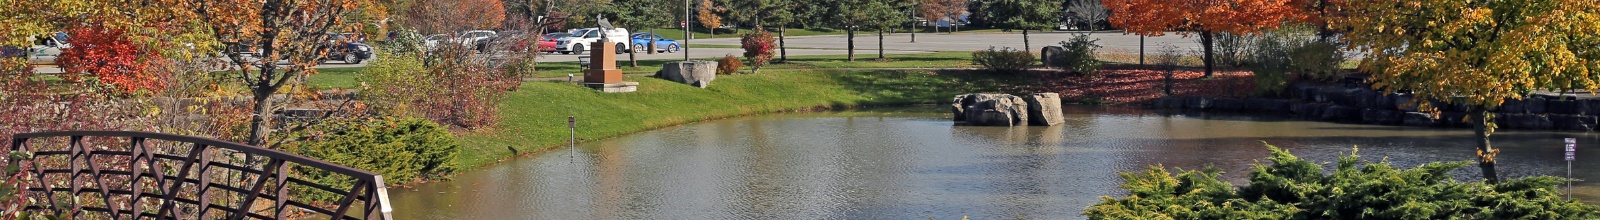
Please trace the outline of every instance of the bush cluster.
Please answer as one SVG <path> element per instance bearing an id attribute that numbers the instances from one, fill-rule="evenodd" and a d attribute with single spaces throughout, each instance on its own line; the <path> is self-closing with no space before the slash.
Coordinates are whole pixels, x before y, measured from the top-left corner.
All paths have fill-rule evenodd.
<path id="1" fill-rule="evenodd" d="M 423 117 L 438 123 L 470 129 L 492 126 L 498 121 L 498 104 L 505 94 L 520 86 L 522 77 L 532 74 L 533 56 L 507 56 L 503 59 L 473 59 L 472 48 L 453 44 L 446 44 L 440 48 L 429 52 L 426 57 L 415 53 L 395 53 L 382 56 L 361 72 L 360 80 L 367 83 L 362 88 L 362 97 L 377 116 L 406 116 Z"/>
<path id="2" fill-rule="evenodd" d="M 1219 177 L 1221 172 L 1213 168 L 1198 170 L 1180 170 L 1175 176 L 1157 165 L 1142 172 L 1122 173 L 1125 182 L 1121 185 L 1132 194 L 1125 198 L 1102 197 L 1103 201 L 1085 209 L 1083 213 L 1091 219 L 1589 219 L 1600 218 L 1600 207 L 1562 198 L 1556 188 L 1564 179 L 1546 176 L 1517 179 L 1495 184 L 1481 182 L 1456 182 L 1448 172 L 1467 166 L 1470 162 L 1431 163 L 1408 169 L 1398 169 L 1385 161 L 1376 163 L 1360 160 L 1353 149 L 1350 155 L 1339 158 L 1332 172 L 1325 172 L 1320 164 L 1298 158 L 1284 150 L 1268 145 L 1272 153 L 1270 165 L 1255 165 L 1249 176 L 1249 185 L 1237 189 Z"/>
<path id="3" fill-rule="evenodd" d="M 718 61 L 718 65 L 716 70 L 716 74 L 725 75 L 737 73 L 738 69 L 744 65 L 739 59 L 730 54 L 729 54 Z"/>
<path id="4" fill-rule="evenodd" d="M 384 118 L 350 119 L 322 123 L 305 131 L 306 141 L 287 143 L 281 148 L 288 152 L 349 167 L 373 172 L 384 176 L 385 182 L 393 184 L 403 184 L 454 172 L 458 164 L 457 159 L 460 152 L 460 144 L 445 127 L 424 119 L 412 118 Z M 332 186 L 348 186 L 355 181 L 318 169 L 306 169 L 302 168 L 294 170 L 303 177 L 321 184 Z M 307 195 L 315 199 L 318 195 Z"/>
<path id="5" fill-rule="evenodd" d="M 986 50 L 981 50 L 973 52 L 973 63 L 981 66 L 986 70 L 1001 73 L 1020 73 L 1035 62 L 1035 58 L 1029 51 L 1021 50 L 1015 50 L 1008 47 L 997 51 L 993 46 Z"/>
<path id="6" fill-rule="evenodd" d="M 757 26 L 756 32 L 743 35 L 741 39 L 741 45 L 744 50 L 744 57 L 748 59 L 749 64 L 752 68 L 752 73 L 757 73 L 762 66 L 766 64 L 772 59 L 773 51 L 777 45 L 771 33 Z"/>
<path id="7" fill-rule="evenodd" d="M 1314 36 L 1309 28 L 1301 27 L 1287 27 L 1282 29 L 1270 31 L 1250 39 L 1250 47 L 1242 51 L 1248 51 L 1243 62 L 1255 73 L 1258 94 L 1272 95 L 1279 94 L 1289 81 L 1307 81 L 1328 82 L 1342 79 L 1345 75 L 1340 66 L 1347 58 L 1338 44 L 1327 39 L 1320 39 Z"/>
<path id="8" fill-rule="evenodd" d="M 1063 69 L 1072 71 L 1083 75 L 1094 76 L 1098 76 L 1097 72 L 1101 66 L 1101 62 L 1096 59 L 1095 54 L 1097 49 L 1102 48 L 1095 43 L 1099 40 L 1089 38 L 1088 35 L 1077 35 L 1069 40 L 1060 42 L 1064 50 L 1063 53 L 1051 57 L 1053 63 L 1060 64 Z"/>

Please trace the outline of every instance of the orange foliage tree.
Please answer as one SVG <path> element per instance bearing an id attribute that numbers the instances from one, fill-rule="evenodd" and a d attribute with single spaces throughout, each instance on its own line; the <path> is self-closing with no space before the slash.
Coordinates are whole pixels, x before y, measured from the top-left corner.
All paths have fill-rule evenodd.
<path id="1" fill-rule="evenodd" d="M 496 28 L 501 26 L 506 17 L 506 11 L 502 1 L 498 0 L 421 0 L 405 11 L 408 25 L 412 26 L 424 33 L 450 33 L 467 30 Z"/>
<path id="2" fill-rule="evenodd" d="M 253 103 L 250 126 L 247 142 L 251 145 L 267 147 L 266 138 L 272 130 L 272 114 L 281 107 L 270 97 L 286 86 L 295 85 L 308 75 L 316 72 L 313 68 L 329 49 L 324 46 L 330 31 L 346 30 L 351 27 L 345 18 L 350 17 L 365 5 L 372 4 L 371 0 L 182 0 L 186 9 L 190 9 L 198 17 L 197 21 L 210 28 L 210 36 L 228 47 L 245 47 L 261 53 L 248 58 L 238 53 L 225 53 L 230 69 L 229 76 L 247 87 L 251 94 Z M 278 61 L 288 61 L 288 65 L 280 65 Z"/>
<path id="3" fill-rule="evenodd" d="M 727 10 L 727 8 L 721 6 L 717 6 L 710 0 L 703 0 L 697 5 L 698 9 L 697 17 L 700 25 L 703 27 L 710 29 L 710 35 L 714 37 L 715 29 L 722 26 L 722 17 L 717 14 Z"/>
<path id="4" fill-rule="evenodd" d="M 1301 8 L 1296 5 L 1301 0 L 1190 0 L 1186 1 L 1170 0 L 1103 0 L 1103 5 L 1113 12 L 1108 21 L 1127 32 L 1143 36 L 1161 36 L 1170 31 L 1180 31 L 1184 36 L 1199 35 L 1204 50 L 1205 78 L 1214 74 L 1213 38 L 1215 33 L 1253 34 L 1268 29 L 1274 29 L 1289 21 L 1297 21 L 1303 19 L 1300 12 Z"/>

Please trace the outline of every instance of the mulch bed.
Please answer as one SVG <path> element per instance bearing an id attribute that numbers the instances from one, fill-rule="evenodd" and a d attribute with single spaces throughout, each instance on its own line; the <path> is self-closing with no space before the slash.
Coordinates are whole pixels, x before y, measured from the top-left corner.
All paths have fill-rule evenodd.
<path id="1" fill-rule="evenodd" d="M 1044 70 L 1031 72 L 1038 76 L 1043 90 L 1056 92 L 1069 102 L 1098 102 L 1115 105 L 1148 105 L 1151 101 L 1165 96 L 1163 92 L 1164 71 L 1136 65 L 1107 65 L 1099 71 L 1099 77 L 1091 77 L 1062 71 Z M 1212 78 L 1200 78 L 1204 75 L 1203 68 L 1180 68 L 1174 72 L 1174 81 L 1173 90 L 1174 96 L 1194 96 L 1243 98 L 1252 95 L 1255 90 L 1253 73 L 1245 70 L 1225 69 L 1216 70 Z"/>

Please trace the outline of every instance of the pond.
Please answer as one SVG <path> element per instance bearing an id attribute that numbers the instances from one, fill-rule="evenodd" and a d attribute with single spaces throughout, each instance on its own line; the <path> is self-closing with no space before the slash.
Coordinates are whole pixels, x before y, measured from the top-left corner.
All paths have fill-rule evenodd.
<path id="1" fill-rule="evenodd" d="M 1328 162 L 1358 146 L 1361 158 L 1372 161 L 1386 160 L 1400 167 L 1413 167 L 1425 162 L 1469 160 L 1473 154 L 1472 131 L 1312 122 L 1231 114 L 1167 113 L 1118 108 L 1067 106 L 1067 123 L 1049 127 L 978 127 L 953 125 L 942 105 L 900 108 L 755 116 L 688 124 L 588 143 L 521 158 L 458 175 L 453 180 L 390 190 L 396 219 L 962 219 L 1043 219 L 1082 218 L 1080 210 L 1101 200 L 1098 196 L 1124 196 L 1118 172 L 1143 169 L 1153 165 L 1190 169 L 1214 166 L 1229 172 L 1223 176 L 1241 185 L 1249 167 L 1269 155 L 1263 142 L 1282 147 L 1303 158 Z M 1600 179 L 1600 157 L 1591 150 L 1600 139 L 1595 133 L 1501 131 L 1492 136 L 1495 146 L 1503 148 L 1500 158 L 1502 173 L 1509 176 L 1566 175 L 1562 138 L 1579 138 L 1578 160 L 1573 163 L 1573 174 L 1580 179 Z M 1600 200 L 1600 184 L 1579 182 L 1574 192 L 1579 199 Z M 1478 174 L 1475 165 L 1456 172 L 1459 180 L 1475 180 Z"/>

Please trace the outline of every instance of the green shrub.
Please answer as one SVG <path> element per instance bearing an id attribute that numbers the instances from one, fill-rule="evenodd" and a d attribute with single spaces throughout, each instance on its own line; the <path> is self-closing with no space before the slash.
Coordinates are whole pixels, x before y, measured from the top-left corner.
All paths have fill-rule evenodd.
<path id="1" fill-rule="evenodd" d="M 1250 61 L 1249 52 L 1251 51 L 1252 37 L 1248 35 L 1236 34 L 1225 32 L 1218 32 L 1214 34 L 1216 62 L 1220 65 L 1227 65 L 1235 67 L 1245 66 Z"/>
<path id="2" fill-rule="evenodd" d="M 1298 78 L 1322 82 L 1330 82 L 1339 80 L 1345 77 L 1345 73 L 1339 65 L 1347 59 L 1344 53 L 1336 43 L 1320 39 L 1318 40 L 1300 41 L 1290 50 L 1290 67 L 1291 71 L 1298 74 Z"/>
<path id="3" fill-rule="evenodd" d="M 1063 53 L 1052 57 L 1054 63 L 1062 64 L 1062 68 L 1084 75 L 1097 76 L 1097 72 L 1101 66 L 1101 62 L 1098 61 L 1095 56 L 1096 50 L 1102 47 L 1096 44 L 1099 39 L 1092 39 L 1085 35 L 1078 35 L 1067 41 L 1060 42 L 1064 50 Z"/>
<path id="4" fill-rule="evenodd" d="M 1125 198 L 1102 197 L 1103 201 L 1085 209 L 1083 213 L 1090 219 L 1587 219 L 1600 218 L 1600 207 L 1562 199 L 1556 188 L 1564 179 L 1546 176 L 1517 179 L 1497 184 L 1490 184 L 1479 181 L 1462 183 L 1453 180 L 1449 172 L 1468 166 L 1469 162 L 1430 163 L 1409 169 L 1398 169 L 1385 161 L 1376 163 L 1360 160 L 1353 149 L 1351 155 L 1340 157 L 1331 173 L 1325 173 L 1320 164 L 1298 158 L 1284 150 L 1268 145 L 1272 153 L 1270 165 L 1257 164 L 1249 175 L 1250 185 L 1238 188 L 1219 178 L 1221 172 L 1213 168 L 1198 170 L 1182 170 L 1175 176 L 1162 167 L 1154 166 L 1142 172 L 1122 173 L 1125 182 L 1121 185 L 1132 194 Z"/>
<path id="5" fill-rule="evenodd" d="M 1008 47 L 1001 50 L 997 50 L 992 46 L 988 49 L 973 52 L 973 60 L 974 64 L 980 65 L 986 70 L 1002 73 L 1019 73 L 1036 60 L 1029 51 L 1015 50 Z"/>
<path id="6" fill-rule="evenodd" d="M 435 177 L 455 171 L 461 146 L 445 127 L 424 119 L 414 118 L 372 118 L 322 123 L 304 132 L 308 140 L 288 143 L 283 147 L 285 151 L 349 167 L 373 172 L 384 176 L 385 182 L 392 184 L 403 184 Z M 294 170 L 305 178 L 321 184 L 338 187 L 350 185 L 354 181 L 322 170 L 298 168 Z M 314 194 L 306 195 L 315 199 L 331 196 Z"/>
<path id="7" fill-rule="evenodd" d="M 1285 43 L 1286 38 L 1276 34 L 1268 34 L 1254 41 L 1254 48 L 1249 55 L 1250 63 L 1250 68 L 1254 73 L 1256 93 L 1262 95 L 1279 95 L 1287 85 L 1291 60 L 1289 44 Z"/>
<path id="8" fill-rule="evenodd" d="M 730 54 L 718 61 L 718 64 L 716 74 L 723 75 L 733 74 L 737 72 L 739 68 L 743 67 L 743 63 L 737 58 Z"/>

